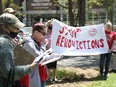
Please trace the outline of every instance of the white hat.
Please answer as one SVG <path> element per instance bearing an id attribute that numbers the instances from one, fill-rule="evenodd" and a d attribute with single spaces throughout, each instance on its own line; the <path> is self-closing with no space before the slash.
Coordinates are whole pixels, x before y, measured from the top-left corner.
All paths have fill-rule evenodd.
<path id="1" fill-rule="evenodd" d="M 6 13 L 14 13 L 16 11 L 12 8 L 7 8 L 3 11 Z"/>

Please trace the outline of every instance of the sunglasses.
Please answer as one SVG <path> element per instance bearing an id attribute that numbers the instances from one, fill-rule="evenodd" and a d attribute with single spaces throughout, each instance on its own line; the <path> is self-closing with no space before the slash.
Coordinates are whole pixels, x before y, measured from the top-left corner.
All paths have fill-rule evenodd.
<path id="1" fill-rule="evenodd" d="M 52 26 L 48 26 L 48 29 L 51 30 L 52 30 Z"/>
<path id="2" fill-rule="evenodd" d="M 43 36 L 46 36 L 46 33 L 39 30 L 36 30 L 41 33 L 42 33 Z"/>

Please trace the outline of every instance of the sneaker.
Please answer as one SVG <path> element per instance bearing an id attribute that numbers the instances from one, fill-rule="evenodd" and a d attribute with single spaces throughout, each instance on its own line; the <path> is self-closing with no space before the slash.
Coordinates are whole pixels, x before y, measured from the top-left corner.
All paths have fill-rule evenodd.
<path id="1" fill-rule="evenodd" d="M 100 74 L 96 77 L 100 80 L 103 80 L 104 76 L 103 78 L 103 74 Z"/>
<path id="2" fill-rule="evenodd" d="M 51 79 L 51 83 L 55 83 L 56 82 L 55 79 Z"/>
<path id="3" fill-rule="evenodd" d="M 55 83 L 61 81 L 59 80 L 55 78 L 56 79 L 51 79 L 51 83 Z"/>
<path id="4" fill-rule="evenodd" d="M 49 79 L 47 79 L 46 82 L 49 83 L 52 81 Z"/>
<path id="5" fill-rule="evenodd" d="M 108 74 L 104 74 L 104 77 L 108 78 L 110 76 Z"/>
<path id="6" fill-rule="evenodd" d="M 103 74 L 100 74 L 96 77 L 103 77 Z"/>

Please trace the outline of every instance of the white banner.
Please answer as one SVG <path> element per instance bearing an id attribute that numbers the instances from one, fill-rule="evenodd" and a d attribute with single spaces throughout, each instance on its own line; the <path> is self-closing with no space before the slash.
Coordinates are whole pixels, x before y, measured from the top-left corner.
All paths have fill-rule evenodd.
<path id="1" fill-rule="evenodd" d="M 69 26 L 59 21 L 54 19 L 53 24 L 52 36 L 51 47 L 54 51 L 56 53 L 60 53 L 67 56 L 72 56 L 89 55 L 95 55 L 105 53 L 109 52 L 108 51 L 108 47 L 106 38 L 104 30 L 104 26 L 103 24 L 95 25 L 80 27 L 75 27 Z"/>

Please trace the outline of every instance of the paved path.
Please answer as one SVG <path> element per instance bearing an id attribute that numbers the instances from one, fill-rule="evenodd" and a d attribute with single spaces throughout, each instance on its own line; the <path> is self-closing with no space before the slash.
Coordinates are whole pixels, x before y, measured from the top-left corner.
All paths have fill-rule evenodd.
<path id="1" fill-rule="evenodd" d="M 86 68 L 84 69 L 89 68 L 98 68 L 99 66 L 99 56 L 86 56 L 84 57 L 65 57 L 58 61 L 58 67 L 75 67 Z"/>

